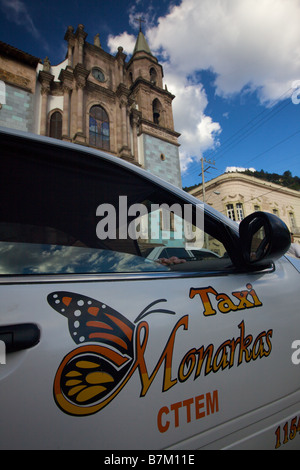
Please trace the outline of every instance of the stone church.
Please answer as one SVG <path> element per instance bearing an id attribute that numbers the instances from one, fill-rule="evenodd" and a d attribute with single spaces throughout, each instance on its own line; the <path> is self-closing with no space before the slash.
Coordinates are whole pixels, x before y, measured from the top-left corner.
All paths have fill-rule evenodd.
<path id="1" fill-rule="evenodd" d="M 172 103 L 174 97 L 163 84 L 163 70 L 156 57 L 152 54 L 144 35 L 140 29 L 133 52 L 129 60 L 120 46 L 115 56 L 105 52 L 101 46 L 99 35 L 94 36 L 93 43 L 88 42 L 84 26 L 80 24 L 75 31 L 70 25 L 66 31 L 67 53 L 66 58 L 62 63 L 53 66 L 47 57 L 43 62 L 30 56 L 8 45 L 0 44 L 0 83 L 6 87 L 6 101 L 0 109 L 0 125 L 15 127 L 7 119 L 8 113 L 14 112 L 14 103 L 10 103 L 9 96 L 12 90 L 25 92 L 19 77 L 24 76 L 23 68 L 35 70 L 34 80 L 31 75 L 26 91 L 33 117 L 25 130 L 102 150 L 140 166 L 181 188 L 178 138 L 181 135 L 174 130 Z"/>

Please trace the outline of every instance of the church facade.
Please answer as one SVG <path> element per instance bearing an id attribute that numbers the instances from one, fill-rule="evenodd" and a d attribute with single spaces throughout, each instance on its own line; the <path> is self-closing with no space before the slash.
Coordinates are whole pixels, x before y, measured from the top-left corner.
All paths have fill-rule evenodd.
<path id="1" fill-rule="evenodd" d="M 105 151 L 142 167 L 181 188 L 181 180 L 178 139 L 180 135 L 174 129 L 172 104 L 174 97 L 163 84 L 163 68 L 153 55 L 141 30 L 138 35 L 133 53 L 129 60 L 120 46 L 115 56 L 103 51 L 98 34 L 94 38 L 93 43 L 88 42 L 84 26 L 80 24 L 75 31 L 70 25 L 66 32 L 67 52 L 66 59 L 58 65 L 51 65 L 48 58 L 36 64 L 36 78 L 32 92 L 34 98 L 31 107 L 33 111 L 33 121 L 29 131 Z M 7 99 L 0 111 L 0 125 L 5 125 L 4 112 L 10 105 Z M 10 87 L 15 84 L 9 83 L 0 69 L 0 80 Z"/>

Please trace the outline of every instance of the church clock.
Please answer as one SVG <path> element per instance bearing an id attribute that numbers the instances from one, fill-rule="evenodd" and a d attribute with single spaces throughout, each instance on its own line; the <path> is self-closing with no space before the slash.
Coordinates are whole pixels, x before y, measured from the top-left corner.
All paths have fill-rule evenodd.
<path id="1" fill-rule="evenodd" d="M 105 77 L 104 74 L 100 68 L 96 67 L 95 66 L 92 70 L 92 74 L 94 78 L 98 81 L 103 83 L 105 81 Z"/>

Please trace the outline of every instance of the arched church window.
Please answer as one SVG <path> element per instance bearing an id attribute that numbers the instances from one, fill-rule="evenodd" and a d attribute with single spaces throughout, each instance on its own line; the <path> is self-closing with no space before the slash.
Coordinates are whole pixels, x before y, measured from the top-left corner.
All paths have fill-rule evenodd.
<path id="1" fill-rule="evenodd" d="M 155 86 L 157 79 L 157 73 L 154 67 L 153 66 L 150 70 L 150 78 L 151 84 L 152 82 Z"/>
<path id="2" fill-rule="evenodd" d="M 161 124 L 162 111 L 162 107 L 160 102 L 157 98 L 153 101 L 152 105 L 153 111 L 153 122 L 158 125 Z"/>
<path id="3" fill-rule="evenodd" d="M 51 115 L 50 120 L 50 126 L 49 133 L 50 137 L 52 137 L 58 139 L 62 139 L 62 114 L 58 111 L 56 111 Z"/>
<path id="4" fill-rule="evenodd" d="M 95 105 L 90 109 L 89 120 L 89 142 L 91 146 L 102 149 L 109 150 L 110 146 L 110 140 L 109 119 L 107 114 L 105 110 L 99 105 Z"/>

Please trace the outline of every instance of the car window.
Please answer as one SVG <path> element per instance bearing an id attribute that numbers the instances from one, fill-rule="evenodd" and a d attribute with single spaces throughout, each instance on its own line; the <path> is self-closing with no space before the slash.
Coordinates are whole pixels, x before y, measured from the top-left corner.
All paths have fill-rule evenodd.
<path id="1" fill-rule="evenodd" d="M 188 271 L 212 269 L 225 270 L 231 263 L 223 243 L 222 227 L 208 218 L 199 217 L 195 208 L 186 207 L 185 202 L 157 184 L 128 169 L 90 154 L 54 145 L 46 145 L 37 141 L 29 143 L 20 139 L 7 137 L 7 141 L 3 143 L 0 164 L 0 275 L 34 274 L 166 271 L 183 269 Z M 171 259 L 177 262 L 162 262 L 162 258 Z"/>
<path id="2" fill-rule="evenodd" d="M 170 205 L 163 203 L 158 206 L 157 202 L 159 198 L 157 194 L 154 202 L 146 201 L 147 209 L 146 214 L 136 219 L 136 225 L 138 228 L 138 234 L 137 241 L 142 254 L 146 258 L 154 261 L 168 267 L 172 270 L 183 270 L 187 271 L 212 269 L 221 270 L 225 269 L 231 266 L 231 262 L 228 256 L 227 251 L 222 241 L 214 236 L 204 229 L 204 217 L 195 220 L 190 218 L 190 214 L 185 205 L 181 205 L 177 203 Z"/>
<path id="3" fill-rule="evenodd" d="M 170 248 L 163 249 L 161 253 L 160 254 L 160 258 L 166 257 L 164 258 L 169 258 L 173 256 L 184 259 L 188 260 L 190 257 L 189 253 L 185 248 L 175 247 L 168 247 Z"/>
<path id="4" fill-rule="evenodd" d="M 0 242 L 0 275 L 32 275 L 55 274 L 120 273 L 159 271 L 169 271 L 168 267 L 153 263 L 141 257 L 126 253 L 114 252 L 110 250 L 93 249 L 83 247 L 26 243 L 18 243 Z"/>

